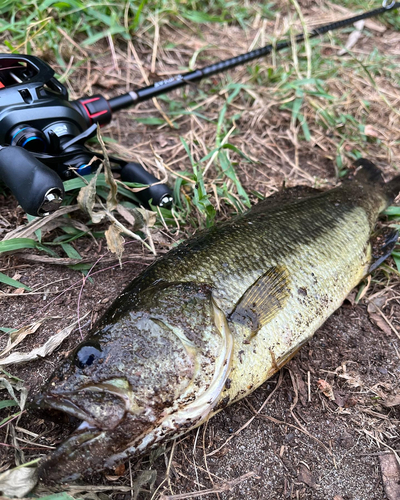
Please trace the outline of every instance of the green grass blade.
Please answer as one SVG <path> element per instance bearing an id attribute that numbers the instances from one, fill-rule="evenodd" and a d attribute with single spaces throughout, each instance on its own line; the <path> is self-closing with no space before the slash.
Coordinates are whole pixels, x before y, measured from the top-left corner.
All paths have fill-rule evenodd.
<path id="1" fill-rule="evenodd" d="M 135 31 L 140 24 L 140 18 L 143 8 L 147 2 L 147 0 L 142 0 L 139 6 L 136 11 L 136 13 L 132 22 L 129 27 L 130 30 Z"/>
<path id="2" fill-rule="evenodd" d="M 0 282 L 13 287 L 18 288 L 22 288 L 28 291 L 31 291 L 31 288 L 24 284 L 16 280 L 15 280 L 0 272 Z"/>
<path id="3" fill-rule="evenodd" d="M 393 251 L 391 254 L 391 255 L 395 262 L 397 268 L 400 273 L 400 252 L 398 251 Z"/>
<path id="4" fill-rule="evenodd" d="M 16 413 L 7 417 L 6 417 L 0 421 L 0 427 L 9 421 L 18 416 L 21 415 L 22 412 L 20 411 Z"/>
<path id="5" fill-rule="evenodd" d="M 13 400 L 2 400 L 4 401 L 0 401 L 0 409 L 2 409 L 8 407 L 18 406 L 17 402 Z"/>
<path id="6" fill-rule="evenodd" d="M 96 33 L 89 37 L 81 44 L 83 47 L 87 47 L 90 45 L 92 45 L 100 40 L 109 36 L 109 35 L 113 35 L 120 34 L 125 32 L 125 28 L 122 26 L 115 26 L 112 28 L 110 28 L 103 31 L 99 33 Z"/>
<path id="7" fill-rule="evenodd" d="M 0 327 L 0 331 L 4 333 L 12 333 L 18 330 L 14 328 L 2 327 Z"/>
<path id="8" fill-rule="evenodd" d="M 44 497 L 36 498 L 31 499 L 33 500 L 75 500 L 74 497 L 71 496 L 65 492 L 60 492 L 62 493 L 55 493 Z"/>
<path id="9" fill-rule="evenodd" d="M 13 252 L 29 248 L 34 249 L 41 250 L 46 252 L 54 257 L 58 257 L 58 254 L 52 250 L 30 238 L 13 238 L 13 239 L 2 241 L 0 241 L 0 254 L 6 252 Z"/>
<path id="10" fill-rule="evenodd" d="M 395 216 L 400 217 L 400 206 L 390 206 L 382 213 L 389 216 Z"/>
<path id="11" fill-rule="evenodd" d="M 77 259 L 81 260 L 82 258 L 78 251 L 71 245 L 68 243 L 61 243 L 61 246 L 62 248 L 69 258 L 73 259 Z"/>

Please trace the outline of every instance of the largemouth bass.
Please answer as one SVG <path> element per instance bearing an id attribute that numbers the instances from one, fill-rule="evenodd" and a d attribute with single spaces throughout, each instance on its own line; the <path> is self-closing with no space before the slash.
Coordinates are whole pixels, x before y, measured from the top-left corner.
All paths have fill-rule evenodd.
<path id="1" fill-rule="evenodd" d="M 75 480 L 81 475 L 111 467 L 129 457 L 139 456 L 201 424 L 212 415 L 250 393 L 282 367 L 341 304 L 352 288 L 388 255 L 397 240 L 397 233 L 382 242 L 379 255 L 372 254 L 370 238 L 378 216 L 400 191 L 400 175 L 385 185 L 380 170 L 367 160 L 359 160 L 356 176 L 327 192 L 288 190 L 285 194 L 262 201 L 246 213 L 197 234 L 156 261 L 128 286 L 86 338 L 52 376 L 35 402 L 42 407 L 58 409 L 81 419 L 82 423 L 66 442 L 44 459 L 39 469 L 39 478 L 48 484 Z"/>

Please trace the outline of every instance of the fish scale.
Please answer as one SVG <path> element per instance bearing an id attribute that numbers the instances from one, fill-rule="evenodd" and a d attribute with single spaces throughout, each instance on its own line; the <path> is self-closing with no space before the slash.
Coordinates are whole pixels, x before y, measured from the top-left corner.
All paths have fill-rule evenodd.
<path id="1" fill-rule="evenodd" d="M 371 251 L 370 236 L 379 214 L 400 191 L 400 176 L 385 184 L 379 169 L 367 160 L 359 160 L 357 166 L 361 167 L 353 179 L 344 181 L 339 187 L 322 193 L 298 188 L 290 189 L 260 203 L 248 212 L 197 234 L 156 261 L 130 284 L 89 333 L 87 339 L 77 347 L 55 372 L 35 400 L 40 407 L 62 410 L 81 419 L 83 423 L 60 447 L 44 459 L 39 469 L 39 479 L 50 484 L 78 479 L 84 471 L 90 473 L 114 466 L 129 457 L 137 457 L 199 425 L 224 407 L 244 397 L 266 380 L 290 359 L 342 302 L 354 286 L 378 263 L 390 254 L 396 240 L 393 233 L 389 243 L 382 239 L 383 253 L 375 261 Z"/>
<path id="2" fill-rule="evenodd" d="M 341 244 L 346 244 L 348 240 L 343 235 L 344 224 L 348 224 L 347 231 L 353 238 L 356 234 L 349 219 L 350 212 L 356 208 L 349 202 L 335 206 L 333 201 L 337 199 L 337 194 L 331 191 L 329 199 L 317 195 L 314 200 L 298 201 L 294 206 L 278 207 L 264 214 L 246 214 L 238 217 L 237 222 L 220 227 L 218 233 L 214 231 L 201 231 L 194 239 L 169 253 L 167 257 L 156 262 L 138 282 L 134 281 L 125 293 L 130 294 L 139 285 L 162 278 L 167 281 L 198 281 L 210 283 L 215 287 L 215 293 L 223 299 L 225 311 L 229 312 L 242 294 L 264 271 L 268 267 L 276 265 L 298 249 L 301 244 L 321 235 L 327 235 L 329 241 L 320 240 L 326 245 L 318 247 L 318 252 L 327 258 L 336 227 L 341 239 Z M 369 237 L 369 227 L 367 223 L 361 236 L 365 239 L 367 232 Z M 214 255 L 205 255 L 210 247 L 214 247 Z M 288 226 L 291 231 L 284 232 Z M 361 216 L 365 219 L 365 212 Z"/>

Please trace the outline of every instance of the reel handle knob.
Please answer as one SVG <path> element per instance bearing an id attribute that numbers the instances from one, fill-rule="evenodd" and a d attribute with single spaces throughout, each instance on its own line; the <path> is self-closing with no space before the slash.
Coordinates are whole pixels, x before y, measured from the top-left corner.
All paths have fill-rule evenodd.
<path id="1" fill-rule="evenodd" d="M 161 181 L 155 177 L 144 169 L 139 163 L 131 162 L 122 167 L 121 174 L 121 180 L 125 182 L 130 182 L 142 184 L 151 184 L 148 188 L 135 193 L 135 194 L 145 206 L 149 206 L 150 199 L 152 201 L 152 205 L 159 206 L 162 208 L 171 208 L 173 201 L 172 191 L 170 189 L 166 184 L 161 184 L 151 185 Z"/>
<path id="2" fill-rule="evenodd" d="M 8 146 L 4 147 L 0 147 L 0 178 L 11 191 L 25 212 L 34 216 L 43 216 L 58 209 L 63 199 L 64 193 L 64 189 L 63 184 L 59 176 L 50 168 L 45 165 L 37 159 L 28 151 L 18 146 Z"/>

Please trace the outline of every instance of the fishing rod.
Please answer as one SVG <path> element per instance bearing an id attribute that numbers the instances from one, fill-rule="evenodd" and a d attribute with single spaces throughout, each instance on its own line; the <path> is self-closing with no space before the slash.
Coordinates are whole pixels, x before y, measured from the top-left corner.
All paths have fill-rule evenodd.
<path id="1" fill-rule="evenodd" d="M 76 174 L 85 176 L 95 170 L 103 157 L 97 153 L 98 161 L 93 162 L 93 153 L 85 146 L 85 142 L 96 135 L 97 127 L 110 123 L 113 113 L 224 71 L 302 42 L 308 37 L 310 39 L 400 7 L 400 2 L 390 2 L 384 0 L 381 7 L 353 17 L 318 27 L 306 34 L 298 34 L 293 41 L 281 41 L 199 69 L 172 77 L 109 99 L 99 94 L 70 101 L 66 87 L 54 77 L 55 72 L 49 65 L 37 57 L 23 54 L 0 54 L 0 179 L 11 191 L 21 206 L 28 214 L 42 216 L 57 210 L 63 201 L 64 193 L 63 181 L 71 178 Z M 150 186 L 136 194 L 143 205 L 150 204 L 162 207 L 170 207 L 173 201 L 171 189 L 145 170 L 141 164 L 110 157 L 111 163 L 119 168 L 122 181 L 138 183 Z"/>

